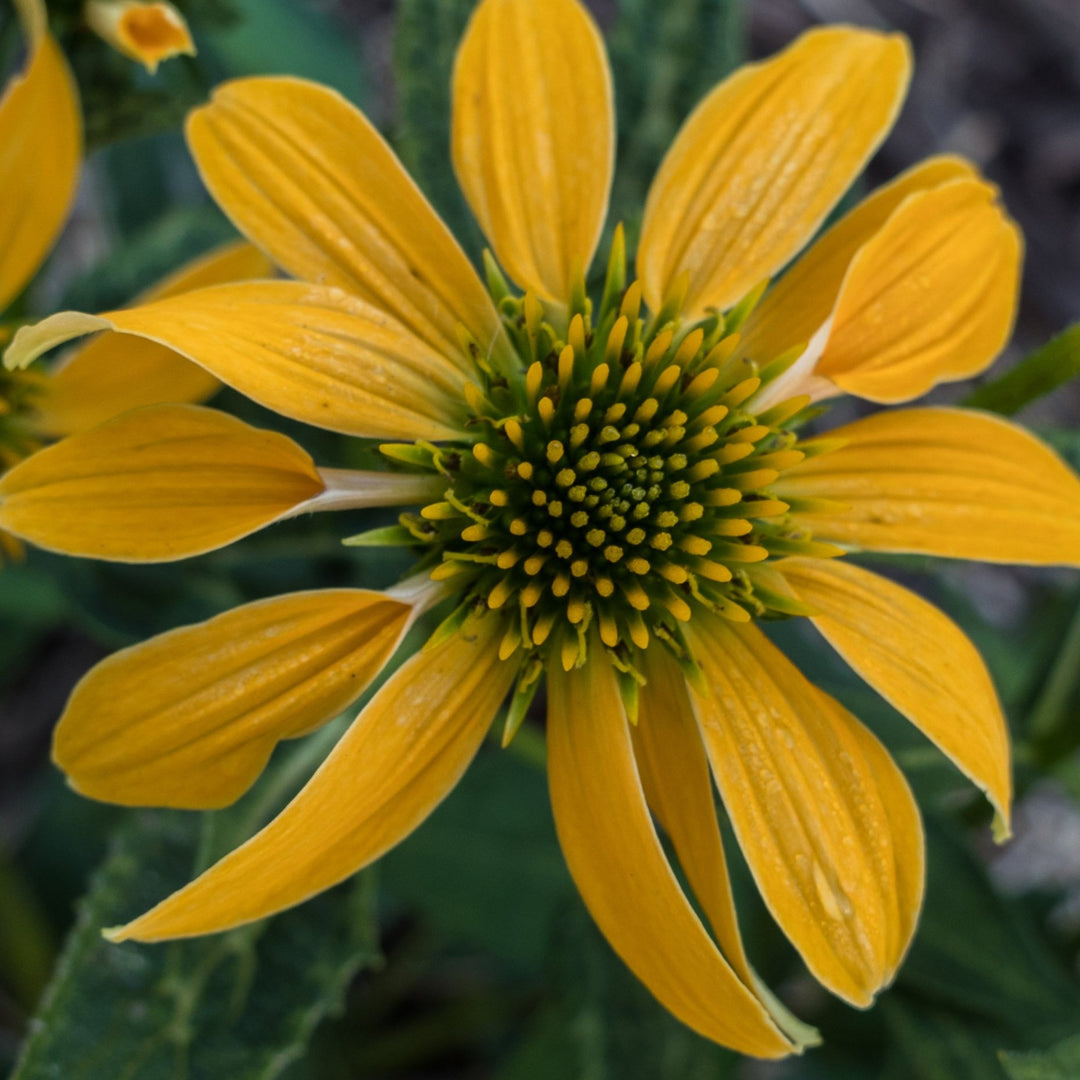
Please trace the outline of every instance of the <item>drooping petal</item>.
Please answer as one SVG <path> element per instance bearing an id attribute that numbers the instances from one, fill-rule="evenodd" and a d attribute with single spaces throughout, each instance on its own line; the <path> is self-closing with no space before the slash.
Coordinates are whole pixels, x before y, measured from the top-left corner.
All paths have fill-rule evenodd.
<path id="1" fill-rule="evenodd" d="M 274 522 L 321 492 L 325 486 L 306 451 L 279 433 L 256 429 L 224 413 L 189 405 L 161 405 L 135 410 L 38 452 L 0 477 L 0 526 L 35 545 L 67 554 L 121 561 L 167 561 L 216 549 Z"/>
<path id="2" fill-rule="evenodd" d="M 710 307 L 727 308 L 783 266 L 806 244 L 888 132 L 902 103 L 910 73 L 910 53 L 905 39 L 847 27 L 811 30 L 773 59 L 741 68 L 712 91 L 689 117 L 663 161 L 648 195 L 637 264 L 647 303 L 655 309 L 682 273 L 690 274 L 684 311 L 695 317 Z"/>
<path id="3" fill-rule="evenodd" d="M 729 624 L 716 620 L 695 620 L 691 640 L 709 689 L 690 691 L 716 781 L 741 846 L 767 906 L 817 979 L 853 1005 L 869 1006 L 875 993 L 890 981 L 911 940 L 923 893 L 923 837 L 917 807 L 904 779 L 881 744 L 837 702 L 811 685 L 753 624 Z"/>
<path id="4" fill-rule="evenodd" d="M 0 310 L 6 307 L 32 277 L 52 247 L 68 215 L 76 188 L 82 151 L 82 122 L 76 87 L 63 54 L 46 29 L 44 7 L 38 3 L 24 5 L 31 53 L 26 71 L 10 80 L 0 104 L 0 249 Z"/>
<path id="5" fill-rule="evenodd" d="M 53 758 L 75 789 L 88 797 L 129 805 L 211 808 L 228 805 L 241 795 L 259 775 L 278 741 L 304 734 L 341 712 L 364 691 L 394 650 L 408 624 L 411 608 L 376 591 L 341 589 L 298 593 L 248 604 L 203 623 L 170 631 L 107 657 L 77 684 L 54 735 Z"/>
<path id="6" fill-rule="evenodd" d="M 120 52 L 144 66 L 150 74 L 154 74 L 161 61 L 180 55 L 195 56 L 196 50 L 185 19 L 172 3 L 156 0 L 152 2 L 139 2 L 135 0 L 88 0 L 84 7 L 86 20 L 91 29 Z"/>
<path id="7" fill-rule="evenodd" d="M 458 52 L 453 79 L 452 157 L 459 182 L 499 261 L 519 285 L 554 301 L 567 301 L 575 278 L 584 275 L 594 255 L 606 214 L 614 163 L 615 133 L 612 81 L 603 41 L 590 15 L 579 0 L 484 0 L 474 12 Z"/>
<path id="8" fill-rule="evenodd" d="M 930 603 L 900 585 L 844 560 L 799 559 L 788 559 L 777 565 L 799 597 L 821 611 L 812 621 L 857 673 L 919 728 L 988 795 L 998 815 L 999 833 L 1007 836 L 1012 792 L 1008 730 L 992 681 L 975 647 L 957 625 Z"/>
<path id="9" fill-rule="evenodd" d="M 461 249 L 383 139 L 362 114 L 333 90 L 295 78 L 248 78 L 217 86 L 210 103 L 190 115 L 186 127 L 189 144 L 208 189 L 237 227 L 292 275 L 309 281 L 341 287 L 388 314 L 431 349 L 467 368 L 471 363 L 457 331 L 462 325 L 485 352 L 504 347 L 498 317 L 488 294 Z"/>
<path id="10" fill-rule="evenodd" d="M 211 373 L 160 344 L 143 338 L 107 331 L 66 357 L 50 375 L 45 398 L 37 405 L 36 430 L 47 436 L 57 438 L 90 428 L 124 411 L 144 405 L 164 403 L 199 403 L 209 398 L 221 385 Z M 264 255 L 248 243 L 231 243 L 192 261 L 148 292 L 141 301 L 161 299 L 217 284 L 268 277 L 273 269 Z"/>
<path id="11" fill-rule="evenodd" d="M 751 984 L 750 971 L 738 927 L 723 848 L 716 818 L 708 762 L 689 698 L 685 677 L 672 657 L 654 648 L 645 652 L 643 673 L 648 681 L 640 692 L 639 720 L 632 730 L 635 756 L 649 806 L 669 836 L 691 886 L 707 916 L 726 959 L 747 984 Z"/>
<path id="12" fill-rule="evenodd" d="M 973 166 L 957 156 L 940 156 L 921 162 L 889 183 L 877 189 L 821 236 L 768 291 L 740 329 L 742 350 L 755 361 L 766 363 L 796 346 L 810 341 L 832 314 L 851 261 L 859 250 L 879 232 L 901 204 L 911 195 L 936 188 L 946 183 L 976 175 Z"/>
<path id="13" fill-rule="evenodd" d="M 339 882 L 385 853 L 416 828 L 452 789 L 475 754 L 516 673 L 513 664 L 498 660 L 497 647 L 505 626 L 495 618 L 475 620 L 459 632 L 411 657 L 375 696 L 302 791 L 267 827 L 188 885 L 133 922 L 110 933 L 111 939 L 151 941 L 212 933 L 259 919 L 294 905 Z"/>
<path id="14" fill-rule="evenodd" d="M 993 562 L 1041 565 L 1080 565 L 1080 480 L 1052 450 L 1017 425 L 1003 418 L 970 410 L 937 407 L 880 412 L 828 433 L 845 444 L 838 450 L 808 458 L 779 479 L 774 489 L 779 498 L 824 497 L 847 505 L 847 511 L 801 515 L 817 538 L 867 550 L 920 553 Z"/>
<path id="15" fill-rule="evenodd" d="M 558 662 L 548 666 L 548 721 L 549 783 L 557 831 L 567 864 L 588 909 L 615 950 L 667 1009 L 700 1034 L 745 1053 L 775 1058 L 798 1049 L 780 1033 L 759 1001 L 720 954 L 682 892 L 663 851 L 650 818 L 635 761 L 629 728 L 611 665 L 597 646 L 584 668 L 566 673 Z"/>
<path id="16" fill-rule="evenodd" d="M 970 377 L 987 368 L 1010 337 L 1017 304 L 1022 253 L 1022 235 L 996 202 L 996 188 L 975 180 L 961 180 L 910 196 L 853 258 L 838 298 L 827 343 L 815 371 L 841 390 L 877 402 L 895 403 L 919 397 L 937 383 Z"/>
<path id="17" fill-rule="evenodd" d="M 709 765 L 682 671 L 671 656 L 655 647 L 645 652 L 641 666 L 647 682 L 640 692 L 639 720 L 631 729 L 634 752 L 648 806 L 668 834 L 687 879 L 709 921 L 724 956 L 746 986 L 754 990 L 787 1036 L 804 1046 L 816 1044 L 820 1039 L 814 1029 L 796 1020 L 773 996 L 749 964 L 741 939 L 724 851 L 716 816 Z"/>
<path id="18" fill-rule="evenodd" d="M 273 281 L 221 285 L 94 317 L 66 311 L 18 331 L 4 359 L 8 366 L 20 368 L 42 353 L 77 336 L 105 329 L 140 336 L 177 352 L 266 407 L 312 425 L 363 437 L 444 440 L 459 435 L 464 409 L 461 393 L 464 380 L 459 371 L 390 317 L 336 288 L 295 282 Z"/>

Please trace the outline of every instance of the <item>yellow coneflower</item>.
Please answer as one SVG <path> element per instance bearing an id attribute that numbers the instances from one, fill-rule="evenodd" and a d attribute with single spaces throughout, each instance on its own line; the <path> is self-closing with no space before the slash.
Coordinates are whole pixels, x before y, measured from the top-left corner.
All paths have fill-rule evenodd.
<path id="1" fill-rule="evenodd" d="M 489 258 L 486 285 L 364 116 L 331 91 L 298 79 L 260 78 L 227 83 L 188 120 L 188 139 L 208 188 L 236 224 L 297 280 L 223 286 L 97 317 L 68 313 L 21 332 L 7 358 L 16 366 L 74 335 L 107 328 L 169 345 L 264 405 L 313 425 L 384 442 L 385 471 L 320 470 L 294 442 L 204 408 L 163 406 L 134 411 L 41 452 L 0 480 L 0 525 L 56 551 L 127 560 L 171 559 L 211 549 L 295 512 L 366 505 L 414 505 L 395 526 L 353 539 L 415 548 L 417 572 L 389 593 L 337 588 L 261 601 L 113 655 L 77 686 L 57 731 L 54 756 L 79 791 L 112 802 L 192 807 L 224 806 L 252 784 L 278 740 L 304 734 L 343 709 L 380 670 L 418 614 L 444 604 L 450 614 L 372 699 L 306 787 L 262 832 L 112 938 L 152 941 L 224 930 L 291 906 L 352 874 L 407 836 L 454 786 L 508 699 L 503 740 L 511 739 L 539 685 L 546 682 L 549 786 L 559 838 L 584 901 L 618 953 L 669 1010 L 701 1034 L 749 1054 L 777 1058 L 815 1040 L 757 980 L 739 936 L 713 799 L 715 783 L 766 904 L 818 980 L 859 1007 L 892 978 L 913 934 L 923 891 L 923 838 L 917 809 L 902 775 L 872 733 L 788 662 L 760 628 L 767 619 L 807 616 L 857 671 L 987 792 L 1005 836 L 1011 795 L 1008 734 L 989 674 L 960 629 L 926 601 L 842 556 L 866 549 L 1038 564 L 1080 564 L 1080 481 L 1043 445 L 1009 421 L 952 407 L 883 411 L 823 435 L 805 435 L 804 421 L 841 391 L 889 404 L 986 368 L 1009 336 L 1022 246 L 992 187 L 956 157 L 931 159 L 882 189 L 827 231 L 769 292 L 764 284 L 805 247 L 890 127 L 906 90 L 910 61 L 904 39 L 845 27 L 813 30 L 773 59 L 738 70 L 694 110 L 661 166 L 645 208 L 635 280 L 629 282 L 618 230 L 601 292 L 584 288 L 606 213 L 614 149 L 611 80 L 600 35 L 578 0 L 482 0 L 465 34 L 454 74 L 453 158 L 464 191 L 508 277 Z M 713 933 L 685 897 L 658 837 L 662 826 Z"/>

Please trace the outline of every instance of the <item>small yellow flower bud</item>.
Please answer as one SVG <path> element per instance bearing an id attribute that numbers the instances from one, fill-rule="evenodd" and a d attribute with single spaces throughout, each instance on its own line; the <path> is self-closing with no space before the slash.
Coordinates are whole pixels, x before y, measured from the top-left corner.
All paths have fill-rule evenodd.
<path id="1" fill-rule="evenodd" d="M 159 0 L 155 2 L 136 2 L 132 0 L 88 0 L 84 9 L 86 22 L 101 38 L 126 56 L 145 66 L 151 74 L 155 73 L 160 62 L 180 54 L 195 55 L 196 49 L 183 15 L 170 3 Z"/>

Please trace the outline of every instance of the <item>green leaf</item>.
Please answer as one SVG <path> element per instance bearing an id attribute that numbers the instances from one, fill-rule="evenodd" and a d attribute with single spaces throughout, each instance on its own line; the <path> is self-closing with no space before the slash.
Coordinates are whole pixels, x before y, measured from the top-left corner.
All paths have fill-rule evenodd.
<path id="1" fill-rule="evenodd" d="M 450 157 L 451 79 L 454 55 L 476 0 L 399 0 L 394 45 L 394 68 L 398 101 L 397 121 L 393 134 L 396 148 L 402 162 L 440 215 L 472 257 L 477 257 L 484 243 L 457 184 Z"/>
<path id="2" fill-rule="evenodd" d="M 894 995 L 884 1001 L 881 1006 L 893 1037 L 893 1053 L 884 1080 L 1006 1080 L 995 1050 L 996 1041 L 993 1029 L 987 1025 L 979 1026 L 927 1008 L 919 1002 L 910 1002 Z"/>
<path id="3" fill-rule="evenodd" d="M 1002 1053 L 1001 1058 L 1005 1072 L 1010 1080 L 1076 1080 L 1080 1075 L 1080 1035 L 1076 1035 L 1045 1051 L 1026 1053 Z"/>
<path id="4" fill-rule="evenodd" d="M 1013 415 L 1031 402 L 1051 392 L 1080 373 L 1080 321 L 1066 329 L 1042 347 L 1029 355 L 1004 375 L 979 387 L 962 402 L 965 406 L 983 409 L 1005 415 Z"/>
<path id="5" fill-rule="evenodd" d="M 298 4 L 291 0 L 229 0 L 239 18 L 232 26 L 209 38 L 209 48 L 224 65 L 228 76 L 288 74 L 311 79 L 332 87 L 354 102 L 362 103 L 365 96 L 365 83 L 358 36 L 354 45 L 340 19 L 323 5 Z"/>
<path id="6" fill-rule="evenodd" d="M 444 931 L 469 943 L 481 946 L 519 966 L 538 966 L 544 954 L 551 915 L 573 890 L 556 840 L 543 772 L 490 745 L 481 752 L 453 793 L 421 828 L 380 862 L 381 879 L 388 892 L 398 900 L 417 907 Z"/>
<path id="7" fill-rule="evenodd" d="M 562 1077 L 587 1080 L 726 1080 L 734 1075 L 738 1056 L 698 1036 L 664 1010 L 610 949 L 580 903 L 573 903 L 558 922 L 550 949 L 550 972 L 548 993 L 531 1032 L 499 1073 L 496 1080 L 531 1080 L 535 1078 Z"/>
<path id="8" fill-rule="evenodd" d="M 1080 991 L 1042 935 L 1037 922 L 1019 905 L 996 894 L 983 869 L 952 830 L 931 817 L 926 821 L 928 882 L 925 907 L 917 936 L 897 982 L 903 991 L 993 1026 L 999 1044 L 1035 1046 L 1053 1041 L 1074 1030 L 1080 1011 Z"/>
<path id="9" fill-rule="evenodd" d="M 634 250 L 649 183 L 661 159 L 688 113 L 702 96 L 743 61 L 746 53 L 745 21 L 742 0 L 670 0 L 664 4 L 650 0 L 619 0 L 619 18 L 610 36 L 610 52 L 615 81 L 618 134 L 617 169 L 609 216 L 609 229 L 622 220 L 628 231 L 628 249 Z"/>
<path id="10" fill-rule="evenodd" d="M 203 254 L 218 245 L 236 239 L 236 233 L 216 207 L 204 206 L 178 207 L 156 217 L 152 206 L 146 209 L 151 223 L 129 231 L 128 223 L 133 214 L 131 207 L 124 207 L 124 220 L 120 223 L 124 236 L 107 255 L 69 285 L 63 296 L 63 306 L 89 311 L 98 311 L 129 304 L 141 293 L 186 261 Z M 153 188 L 152 181 L 158 170 L 176 167 L 176 155 L 170 154 L 162 140 L 141 141 L 111 148 L 100 156 L 113 177 L 128 172 L 124 185 L 131 188 L 133 200 L 138 186 Z M 132 169 L 133 158 L 138 158 L 141 171 Z"/>
<path id="11" fill-rule="evenodd" d="M 343 992 L 356 972 L 379 964 L 374 907 L 374 877 L 366 873 L 278 917 L 222 935 L 154 946 L 106 943 L 99 931 L 139 913 L 187 881 L 208 859 L 207 834 L 200 835 L 200 820 L 220 823 L 223 816 L 147 811 L 132 815 L 115 839 L 111 854 L 97 872 L 12 1080 L 217 1080 L 275 1080 L 301 1057 L 319 1021 L 339 1008 Z M 269 808 L 259 789 L 228 816 L 232 825 L 251 825 L 254 806 L 259 817 Z M 271 789 L 294 785 L 298 778 L 287 765 L 270 776 Z"/>

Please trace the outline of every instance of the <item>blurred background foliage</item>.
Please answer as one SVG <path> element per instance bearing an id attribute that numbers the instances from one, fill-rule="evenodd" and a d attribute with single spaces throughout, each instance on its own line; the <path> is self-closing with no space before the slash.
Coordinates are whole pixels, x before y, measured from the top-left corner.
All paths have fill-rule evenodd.
<path id="1" fill-rule="evenodd" d="M 665 1014 L 612 955 L 575 896 L 560 857 L 547 804 L 539 729 L 527 727 L 509 754 L 487 746 L 459 788 L 411 839 L 369 871 L 291 913 L 217 938 L 155 947 L 105 945 L 98 931 L 142 910 L 263 823 L 309 775 L 345 722 L 280 751 L 259 785 L 234 807 L 214 815 L 123 811 L 78 799 L 47 762 L 49 732 L 75 679 L 107 651 L 257 597 L 329 584 L 387 585 L 404 567 L 395 553 L 340 546 L 339 538 L 383 522 L 376 512 L 291 521 L 222 552 L 170 566 L 140 568 L 60 559 L 36 552 L 0 575 L 0 1063 L 17 1080 L 434 1080 L 440 1078 L 631 1080 L 1076 1080 L 1080 1072 L 1080 590 L 1078 575 L 881 558 L 876 563 L 935 600 L 973 636 L 992 668 L 1014 732 L 1019 796 L 1016 840 L 1002 851 L 989 845 L 986 808 L 951 765 L 798 624 L 776 627 L 783 646 L 884 738 L 911 779 L 927 818 L 929 887 L 919 935 L 895 985 L 862 1014 L 831 999 L 809 979 L 767 916 L 736 850 L 730 853 L 744 929 L 759 970 L 825 1037 L 824 1047 L 782 1064 L 757 1064 L 703 1042 Z M 906 30 L 919 60 L 910 104 L 867 178 L 872 185 L 928 153 L 947 149 L 969 154 L 1000 184 L 1029 241 L 1026 287 L 1015 345 L 979 387 L 948 387 L 936 397 L 1022 415 L 1080 468 L 1080 329 L 1059 333 L 1080 315 L 1080 15 L 1073 0 L 606 0 L 591 5 L 609 37 L 619 108 L 619 166 L 611 214 L 635 237 L 648 179 L 681 120 L 706 89 L 744 58 L 775 50 L 813 21 L 842 20 Z M 179 263 L 231 234 L 202 192 L 178 130 L 184 113 L 224 77 L 289 72 L 326 81 L 370 112 L 474 258 L 482 243 L 455 185 L 448 155 L 449 71 L 472 0 L 180 0 L 200 54 L 167 62 L 152 79 L 85 30 L 76 0 L 53 0 L 52 23 L 75 67 L 86 113 L 89 158 L 77 208 L 62 244 L 12 314 L 120 304 Z M 362 465 L 371 447 L 289 424 L 226 392 L 217 403 L 259 424 L 283 427 L 325 464 Z M 17 64 L 19 40 L 9 4 L 0 8 L 0 67 Z"/>

